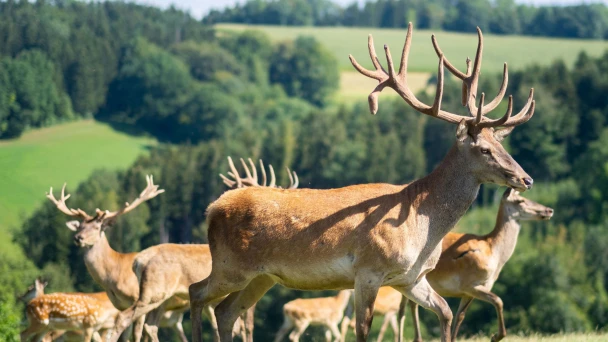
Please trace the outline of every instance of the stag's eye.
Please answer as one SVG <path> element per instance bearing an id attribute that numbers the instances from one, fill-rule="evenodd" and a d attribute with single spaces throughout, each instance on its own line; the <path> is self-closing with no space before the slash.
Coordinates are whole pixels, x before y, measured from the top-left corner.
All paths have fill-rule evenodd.
<path id="1" fill-rule="evenodd" d="M 480 151 L 482 154 L 490 154 L 490 150 L 486 148 L 481 148 Z"/>

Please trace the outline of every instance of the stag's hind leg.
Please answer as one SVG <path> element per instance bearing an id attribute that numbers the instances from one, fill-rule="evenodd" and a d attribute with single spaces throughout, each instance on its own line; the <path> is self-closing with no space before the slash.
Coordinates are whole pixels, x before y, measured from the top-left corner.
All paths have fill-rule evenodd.
<path id="1" fill-rule="evenodd" d="M 441 342 L 451 342 L 451 331 L 452 313 L 446 301 L 434 291 L 426 279 L 426 277 L 422 277 L 416 284 L 408 287 L 400 287 L 394 286 L 394 288 L 419 305 L 434 312 L 438 317 L 440 321 L 441 331 Z"/>
<path id="2" fill-rule="evenodd" d="M 192 333 L 192 342 L 202 342 L 202 313 L 203 309 L 219 302 L 225 297 L 234 292 L 239 291 L 246 287 L 249 282 L 248 279 L 239 274 L 228 274 L 224 275 L 221 271 L 217 271 L 217 267 L 212 267 L 212 271 L 209 277 L 199 282 L 191 284 L 189 288 L 190 305 L 191 311 Z"/>
<path id="3" fill-rule="evenodd" d="M 233 328 L 237 318 L 240 316 L 260 299 L 276 282 L 271 277 L 266 275 L 259 275 L 250 282 L 244 289 L 232 293 L 216 307 L 216 317 L 218 321 L 218 328 L 220 335 L 221 341 L 232 341 L 232 336 Z"/>

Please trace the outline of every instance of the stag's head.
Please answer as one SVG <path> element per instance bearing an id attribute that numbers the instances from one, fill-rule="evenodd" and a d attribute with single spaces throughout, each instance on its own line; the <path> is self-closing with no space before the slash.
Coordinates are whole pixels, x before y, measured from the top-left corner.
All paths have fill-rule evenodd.
<path id="1" fill-rule="evenodd" d="M 409 23 L 399 71 L 395 72 L 392 58 L 388 46 L 384 45 L 388 68 L 388 72 L 383 68 L 375 52 L 372 36 L 368 38 L 369 53 L 375 70 L 369 70 L 362 67 L 353 57 L 349 56 L 352 64 L 363 75 L 377 80 L 379 84 L 368 97 L 371 113 L 376 114 L 378 107 L 378 98 L 381 91 L 387 87 L 394 89 L 411 107 L 422 113 L 457 125 L 456 134 L 456 147 L 463 162 L 467 167 L 466 172 L 470 172 L 482 183 L 494 183 L 511 187 L 520 191 L 524 191 L 532 187 L 533 180 L 519 165 L 501 145 L 501 141 L 510 134 L 514 127 L 529 120 L 534 112 L 533 89 L 531 91 L 527 102 L 519 113 L 512 115 L 513 105 L 513 98 L 509 95 L 506 113 L 499 119 L 491 119 L 485 116 L 499 105 L 505 94 L 508 81 L 507 63 L 504 64 L 503 79 L 498 95 L 489 103 L 485 104 L 485 94 L 482 92 L 477 105 L 477 90 L 481 66 L 483 46 L 483 36 L 478 27 L 478 47 L 474 62 L 468 59 L 466 72 L 459 71 L 446 59 L 433 35 L 432 42 L 439 59 L 437 83 L 434 103 L 430 106 L 417 99 L 407 85 L 407 66 L 412 34 L 412 24 Z M 469 117 L 441 110 L 441 105 L 443 93 L 444 67 L 463 82 L 462 91 L 462 105 L 468 109 Z"/>
<path id="2" fill-rule="evenodd" d="M 164 190 L 158 189 L 158 185 L 154 185 L 152 176 L 146 176 L 147 185 L 138 198 L 130 204 L 127 202 L 123 208 L 117 211 L 111 212 L 107 210 L 103 211 L 97 208 L 94 216 L 88 215 L 84 210 L 69 208 L 65 202 L 71 196 L 65 194 L 65 190 L 66 184 L 63 186 L 60 199 L 54 198 L 52 186 L 50 192 L 46 195 L 56 206 L 60 211 L 69 216 L 76 217 L 80 219 L 66 222 L 66 226 L 71 230 L 75 232 L 74 241 L 79 247 L 90 247 L 96 244 L 103 237 L 105 229 L 113 223 L 119 216 L 127 213 L 134 209 L 140 204 L 155 197 L 159 194 L 164 192 Z"/>
<path id="3" fill-rule="evenodd" d="M 503 195 L 501 205 L 509 217 L 519 220 L 548 220 L 553 216 L 554 210 L 551 208 L 543 205 L 531 200 L 527 199 L 520 195 L 518 191 L 508 188 Z"/>

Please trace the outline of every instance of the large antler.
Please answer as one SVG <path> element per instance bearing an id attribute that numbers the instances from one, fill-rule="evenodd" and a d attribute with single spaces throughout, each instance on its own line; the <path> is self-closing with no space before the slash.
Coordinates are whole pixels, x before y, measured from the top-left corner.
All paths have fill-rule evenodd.
<path id="1" fill-rule="evenodd" d="M 53 188 L 51 187 L 49 192 L 45 196 L 52 201 L 60 211 L 67 215 L 75 217 L 80 217 L 87 221 L 93 219 L 93 217 L 89 215 L 85 212 L 83 210 L 79 209 L 68 208 L 65 202 L 71 195 L 69 193 L 66 197 L 65 193 L 66 183 L 64 184 L 61 191 L 61 196 L 59 200 L 56 199 L 53 194 Z"/>
<path id="2" fill-rule="evenodd" d="M 261 186 L 266 187 L 267 178 L 266 177 L 265 167 L 262 160 L 259 160 L 260 168 L 262 175 L 262 184 L 258 183 L 257 169 L 251 158 L 248 158 L 249 165 L 251 166 L 252 170 L 250 170 L 246 162 L 241 158 L 241 162 L 245 171 L 246 177 L 242 178 L 236 168 L 230 156 L 228 157 L 228 161 L 231 171 L 227 173 L 233 180 L 221 174 L 220 175 L 225 185 L 231 188 L 238 188 L 256 186 Z M 290 184 L 288 189 L 293 189 L 297 188 L 299 184 L 299 180 L 296 172 L 287 168 L 290 180 Z M 274 170 L 271 164 L 268 164 L 271 179 L 268 187 L 281 187 L 276 185 L 276 179 Z"/>
<path id="3" fill-rule="evenodd" d="M 159 186 L 154 184 L 152 175 L 146 175 L 147 186 L 140 194 L 138 198 L 136 199 L 130 204 L 126 201 L 125 207 L 117 211 L 111 212 L 107 210 L 103 211 L 97 209 L 97 217 L 100 219 L 108 219 L 112 218 L 128 213 L 134 209 L 142 203 L 151 199 L 164 192 L 164 189 L 158 189 Z"/>
<path id="4" fill-rule="evenodd" d="M 507 64 L 504 65 L 503 80 L 497 96 L 488 104 L 484 106 L 485 94 L 481 94 L 478 108 L 475 104 L 483 50 L 483 37 L 480 29 L 478 28 L 479 41 L 476 56 L 471 71 L 471 61 L 467 58 L 467 72 L 463 73 L 457 70 L 444 56 L 437 43 L 434 34 L 432 40 L 439 59 L 438 72 L 435 100 L 431 106 L 423 103 L 417 99 L 407 84 L 407 66 L 412 35 L 412 24 L 409 23 L 404 46 L 402 53 L 399 72 L 395 73 L 393 62 L 388 46 L 384 45 L 388 68 L 388 72 L 383 68 L 378 59 L 375 50 L 372 35 L 368 36 L 368 48 L 372 62 L 376 70 L 372 71 L 364 68 L 357 62 L 353 56 L 349 55 L 352 64 L 362 75 L 378 80 L 379 84 L 368 97 L 371 114 L 376 114 L 378 107 L 378 95 L 386 86 L 395 90 L 411 107 L 424 114 L 430 115 L 451 123 L 457 124 L 464 120 L 478 127 L 513 127 L 529 120 L 534 112 L 533 89 L 531 90 L 528 101 L 520 113 L 511 118 L 513 103 L 512 96 L 509 96 L 507 112 L 499 119 L 491 120 L 484 116 L 497 107 L 503 98 L 506 91 L 508 80 Z M 444 64 L 450 72 L 463 81 L 462 105 L 467 107 L 470 117 L 460 115 L 445 111 L 440 108 L 443 94 L 444 72 Z"/>

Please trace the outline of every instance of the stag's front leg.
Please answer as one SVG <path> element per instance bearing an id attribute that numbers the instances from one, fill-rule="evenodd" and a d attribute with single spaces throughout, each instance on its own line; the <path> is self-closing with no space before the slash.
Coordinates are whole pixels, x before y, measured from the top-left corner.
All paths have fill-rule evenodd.
<path id="1" fill-rule="evenodd" d="M 236 319 L 259 300 L 275 283 L 273 279 L 266 275 L 259 275 L 250 282 L 244 289 L 232 293 L 215 308 L 218 324 L 218 328 L 220 336 L 220 340 L 230 342 L 233 336 L 232 333 Z"/>
<path id="2" fill-rule="evenodd" d="M 359 271 L 355 279 L 355 300 L 356 332 L 357 342 L 366 342 L 371 328 L 373 319 L 374 305 L 379 288 L 382 285 L 383 277 L 374 272 L 365 272 Z"/>
<path id="3" fill-rule="evenodd" d="M 416 284 L 408 287 L 394 287 L 394 288 L 419 305 L 434 312 L 438 317 L 440 321 L 441 331 L 441 342 L 451 342 L 451 331 L 452 313 L 446 301 L 434 291 L 426 279 L 426 277 L 422 277 Z"/>

